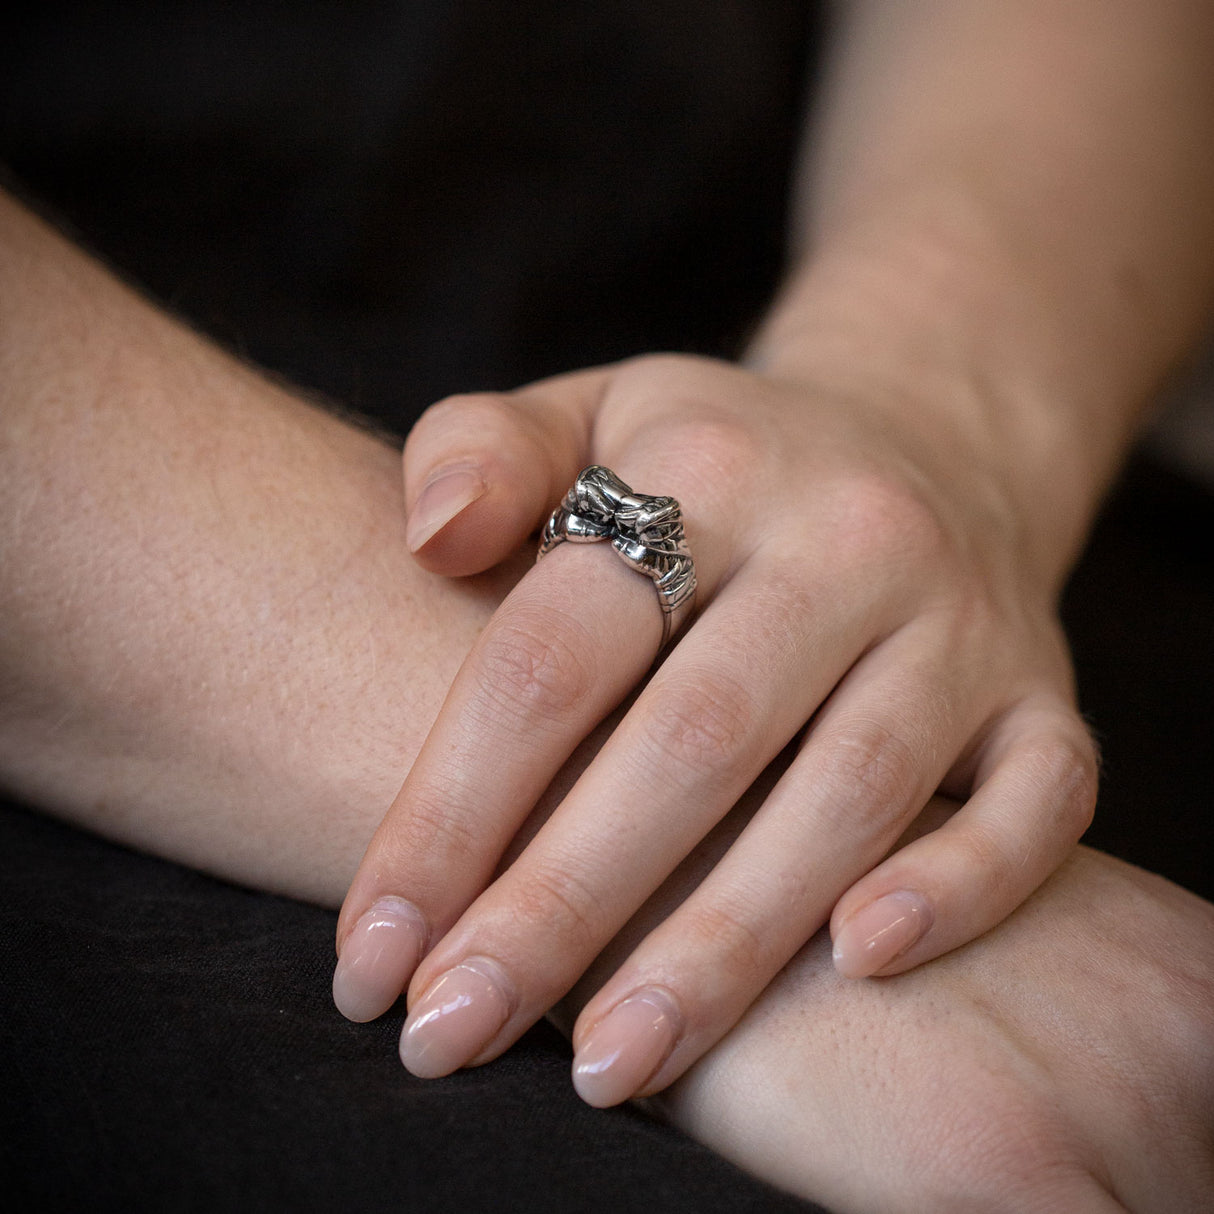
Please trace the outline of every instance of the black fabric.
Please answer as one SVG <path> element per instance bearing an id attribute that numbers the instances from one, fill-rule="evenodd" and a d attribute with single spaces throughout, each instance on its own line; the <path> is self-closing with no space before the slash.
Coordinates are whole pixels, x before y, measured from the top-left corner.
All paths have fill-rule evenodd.
<path id="1" fill-rule="evenodd" d="M 569 1082 L 569 1049 L 553 1028 L 535 1028 L 497 1064 L 430 1083 L 412 1079 L 394 1056 L 399 1017 L 357 1027 L 340 1018 L 329 997 L 334 916 L 312 907 L 235 888 L 7 806 L 0 809 L 0 954 L 8 990 L 0 1006 L 0 1192 L 10 1209 L 52 1211 L 278 1211 L 319 1212 L 484 1211 L 796 1211 L 806 1207 L 753 1180 L 683 1136 L 630 1110 L 597 1112 L 579 1102 Z"/>
<path id="2" fill-rule="evenodd" d="M 165 302 L 260 363 L 404 430 L 422 406 L 452 391 L 513 386 L 541 376 L 656 349 L 730 354 L 772 290 L 780 266 L 790 155 L 800 120 L 816 8 L 797 0 L 581 0 L 397 0 L 252 0 L 143 3 L 43 3 L 21 6 L 0 43 L 0 158 L 30 193 L 70 221 L 86 241 Z"/>
<path id="3" fill-rule="evenodd" d="M 657 348 L 732 354 L 777 279 L 788 173 L 813 37 L 813 10 L 782 0 L 632 0 L 606 5 L 553 0 L 508 4 L 300 0 L 43 4 L 9 12 L 0 42 L 0 152 L 17 186 L 155 296 L 253 359 L 403 431 L 425 403 L 452 390 L 510 386 L 540 375 Z M 566 1044 L 541 1027 L 495 1065 L 431 1084 L 412 1080 L 393 1058 L 393 1025 L 349 1026 L 328 1000 L 333 916 L 281 899 L 237 889 L 6 806 L 0 807 L 0 944 L 8 991 L 0 1004 L 0 1192 L 24 1210 L 789 1210 L 802 1208 L 635 1111 L 592 1112 L 571 1094 Z M 1108 771 L 1094 841 L 1209 894 L 1208 621 L 1214 617 L 1213 501 L 1200 489 L 1144 461 L 1127 478 L 1067 596 L 1084 704 L 1102 737 Z"/>

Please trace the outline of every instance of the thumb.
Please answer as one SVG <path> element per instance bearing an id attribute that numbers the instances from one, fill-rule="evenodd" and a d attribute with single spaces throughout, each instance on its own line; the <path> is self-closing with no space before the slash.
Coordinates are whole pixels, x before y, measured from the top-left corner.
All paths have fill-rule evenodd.
<path id="1" fill-rule="evenodd" d="M 538 527 L 589 459 L 589 438 L 594 413 L 603 394 L 608 372 L 593 370 L 552 378 L 510 393 L 481 393 L 452 396 L 430 407 L 417 422 L 404 445 L 404 469 L 408 545 L 423 568 L 449 576 L 462 576 L 487 570 L 515 551 Z"/>

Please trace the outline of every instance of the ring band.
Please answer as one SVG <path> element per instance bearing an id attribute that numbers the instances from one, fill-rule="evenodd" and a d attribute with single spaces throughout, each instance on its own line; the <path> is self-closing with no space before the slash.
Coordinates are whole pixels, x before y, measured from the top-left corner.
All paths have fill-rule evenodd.
<path id="1" fill-rule="evenodd" d="M 696 590 L 695 567 L 686 543 L 680 506 L 673 497 L 638 494 L 607 468 L 594 464 L 584 469 L 551 515 L 542 531 L 537 560 L 563 542 L 586 543 L 607 540 L 624 562 L 653 580 L 663 617 L 662 648 L 672 634 L 674 615 L 685 605 L 690 606 Z"/>

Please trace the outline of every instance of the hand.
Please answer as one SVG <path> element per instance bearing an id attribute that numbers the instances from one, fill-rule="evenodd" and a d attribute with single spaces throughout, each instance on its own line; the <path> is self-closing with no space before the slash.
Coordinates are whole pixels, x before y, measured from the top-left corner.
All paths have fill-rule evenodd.
<path id="1" fill-rule="evenodd" d="M 997 924 L 1058 865 L 1089 821 L 1096 787 L 1094 750 L 1074 707 L 1068 659 L 1052 606 L 1062 571 L 1017 460 L 981 424 L 920 401 L 834 391 L 829 384 L 775 379 L 713 361 L 659 356 L 548 381 L 509 395 L 454 398 L 429 411 L 405 449 L 410 543 L 430 569 L 462 575 L 500 560 L 536 528 L 585 464 L 604 463 L 640 492 L 673 494 L 682 505 L 699 579 L 697 613 L 586 772 L 507 873 L 493 875 L 512 837 L 569 753 L 650 671 L 663 629 L 653 587 L 604 544 L 559 546 L 522 579 L 475 644 L 411 773 L 371 844 L 342 910 L 334 997 L 352 1019 L 382 1014 L 413 976 L 401 1057 L 415 1074 L 437 1075 L 496 1056 L 565 992 L 608 940 L 808 722 L 797 756 L 743 835 L 674 914 L 642 941 L 582 1012 L 575 1034 L 578 1091 L 599 1105 L 662 1089 L 720 1038 L 831 913 L 836 965 L 845 976 L 895 973 L 945 953 Z M 945 826 L 884 860 L 894 842 L 939 786 L 969 801 Z"/>
<path id="2" fill-rule="evenodd" d="M 1214 908 L 1163 879 L 1082 847 L 1024 906 L 992 932 L 934 964 L 888 981 L 849 984 L 830 971 L 826 941 L 810 944 L 766 991 L 742 1022 L 660 1101 L 674 1122 L 742 1166 L 841 1214 L 954 1211 L 1179 1214 L 1207 1210 L 1214 1181 Z"/>

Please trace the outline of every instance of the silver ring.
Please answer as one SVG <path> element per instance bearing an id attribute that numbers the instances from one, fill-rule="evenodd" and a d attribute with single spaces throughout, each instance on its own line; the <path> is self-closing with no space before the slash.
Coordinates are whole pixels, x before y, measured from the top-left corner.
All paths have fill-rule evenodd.
<path id="1" fill-rule="evenodd" d="M 652 579 L 656 588 L 663 620 L 662 648 L 672 634 L 674 615 L 684 606 L 690 607 L 696 590 L 695 567 L 686 543 L 680 506 L 674 498 L 636 493 L 607 467 L 593 465 L 583 469 L 542 530 L 537 561 L 563 542 L 585 543 L 607 541 L 628 565 Z"/>

